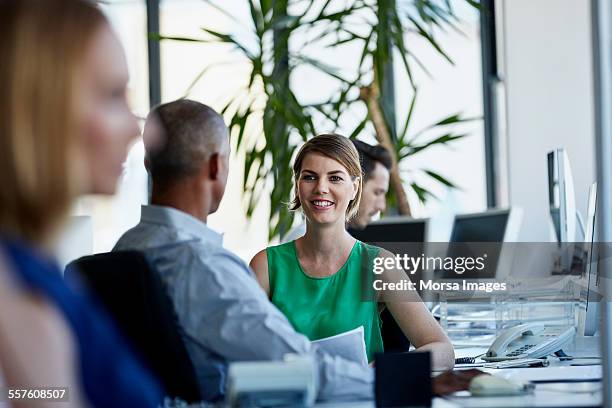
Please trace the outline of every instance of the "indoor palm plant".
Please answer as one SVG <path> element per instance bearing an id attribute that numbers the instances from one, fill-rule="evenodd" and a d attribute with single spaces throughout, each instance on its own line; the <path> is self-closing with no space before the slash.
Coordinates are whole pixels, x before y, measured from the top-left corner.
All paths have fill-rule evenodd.
<path id="1" fill-rule="evenodd" d="M 417 100 L 417 86 L 413 74 L 414 68 L 428 70 L 410 49 L 406 39 L 408 33 L 413 33 L 426 40 L 445 61 L 452 63 L 451 59 L 436 40 L 436 29 L 457 29 L 458 21 L 450 0 L 356 0 L 345 2 L 326 0 L 245 0 L 249 5 L 252 28 L 251 38 L 245 41 L 230 33 L 219 32 L 203 26 L 204 38 L 171 37 L 160 35 L 159 39 L 224 43 L 234 48 L 251 68 L 247 86 L 227 101 L 222 113 L 230 118 L 230 126 L 237 147 L 246 153 L 243 185 L 246 201 L 246 212 L 249 217 L 264 193 L 271 197 L 269 238 L 286 233 L 292 227 L 294 215 L 285 204 L 290 201 L 292 188 L 291 160 L 297 148 L 307 139 L 321 132 L 337 129 L 345 114 L 358 104 L 367 106 L 358 123 L 348 136 L 352 138 L 370 130 L 379 142 L 393 152 L 394 167 L 391 174 L 390 206 L 395 207 L 400 214 L 411 214 L 404 187 L 407 183 L 423 203 L 431 193 L 413 180 L 402 180 L 397 164 L 409 157 L 433 146 L 451 143 L 466 136 L 455 132 L 448 126 L 469 120 L 456 113 L 447 116 L 423 130 L 414 131 L 410 124 Z M 291 87 L 291 74 L 302 65 L 309 65 L 335 80 L 336 88 L 329 90 L 329 97 L 315 103 L 302 103 Z M 331 63 L 309 53 L 310 46 L 342 47 L 359 44 L 360 54 L 357 62 L 350 72 L 338 69 Z M 399 55 L 401 66 L 413 86 L 408 112 L 396 113 L 393 83 L 393 55 Z M 451 188 L 456 186 L 441 174 L 422 168 L 424 174 Z M 209 67 L 204 67 L 191 86 L 205 75 Z M 221 6 L 209 0 L 210 5 L 224 12 Z M 297 45 L 291 42 L 294 38 L 306 39 Z M 477 7 L 477 1 L 461 0 Z"/>

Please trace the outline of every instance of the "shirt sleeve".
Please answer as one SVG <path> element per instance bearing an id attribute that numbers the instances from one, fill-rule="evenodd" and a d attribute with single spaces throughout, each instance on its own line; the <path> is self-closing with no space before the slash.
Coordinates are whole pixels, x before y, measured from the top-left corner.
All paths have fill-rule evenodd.
<path id="1" fill-rule="evenodd" d="M 286 353 L 302 354 L 311 354 L 318 367 L 318 399 L 371 399 L 373 395 L 373 370 L 360 364 L 327 354 L 313 346 L 307 338 L 295 331 L 285 316 L 269 301 L 264 292 L 257 283 L 251 270 L 242 260 L 230 253 L 220 251 L 203 258 L 195 258 L 189 268 L 189 288 L 188 301 L 190 312 L 186 314 L 185 329 L 189 335 L 203 346 L 230 361 L 248 361 L 281 360 Z"/>

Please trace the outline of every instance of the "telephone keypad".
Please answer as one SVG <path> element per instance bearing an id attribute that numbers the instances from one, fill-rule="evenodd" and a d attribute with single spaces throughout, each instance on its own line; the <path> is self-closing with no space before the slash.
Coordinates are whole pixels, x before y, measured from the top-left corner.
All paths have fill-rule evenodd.
<path id="1" fill-rule="evenodd" d="M 528 345 L 523 345 L 523 346 L 515 350 L 508 354 L 506 355 L 509 357 L 515 357 L 525 353 L 525 352 L 534 347 L 536 346 L 532 344 L 526 344 Z"/>

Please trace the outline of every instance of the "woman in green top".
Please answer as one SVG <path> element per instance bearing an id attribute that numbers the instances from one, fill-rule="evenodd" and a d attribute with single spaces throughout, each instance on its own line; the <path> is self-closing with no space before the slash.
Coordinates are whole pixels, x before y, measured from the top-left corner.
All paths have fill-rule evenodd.
<path id="1" fill-rule="evenodd" d="M 315 340 L 335 335 L 363 326 L 368 360 L 372 361 L 374 353 L 383 351 L 377 302 L 362 300 L 362 269 L 371 272 L 374 257 L 392 257 L 388 251 L 356 241 L 346 230 L 346 223 L 356 212 L 359 206 L 362 184 L 359 155 L 351 141 L 341 135 L 320 135 L 309 140 L 300 150 L 294 163 L 295 197 L 292 203 L 292 210 L 302 208 L 306 219 L 306 234 L 297 240 L 262 250 L 252 259 L 251 264 L 260 284 L 271 300 L 285 314 L 296 330 Z M 406 302 L 389 302 L 385 304 L 405 334 L 417 350 L 432 351 L 434 368 L 450 369 L 455 361 L 451 343 L 421 301 Z"/>

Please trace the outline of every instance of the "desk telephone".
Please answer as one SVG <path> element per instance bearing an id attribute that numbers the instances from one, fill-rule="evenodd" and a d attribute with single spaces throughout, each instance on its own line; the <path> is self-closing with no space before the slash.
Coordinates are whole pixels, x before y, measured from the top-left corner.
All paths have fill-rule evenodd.
<path id="1" fill-rule="evenodd" d="M 576 332 L 575 327 L 548 327 L 539 323 L 529 323 L 520 325 L 507 329 L 495 340 L 482 359 L 491 362 L 527 358 L 541 358 L 558 351 L 564 346 L 571 341 Z"/>

